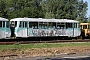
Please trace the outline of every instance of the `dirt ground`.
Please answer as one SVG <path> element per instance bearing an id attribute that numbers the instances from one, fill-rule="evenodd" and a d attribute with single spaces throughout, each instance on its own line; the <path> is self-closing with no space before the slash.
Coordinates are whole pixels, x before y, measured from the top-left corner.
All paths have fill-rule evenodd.
<path id="1" fill-rule="evenodd" d="M 68 47 L 63 47 L 49 48 L 39 48 L 25 49 L 20 50 L 18 49 L 9 49 L 1 51 L 0 52 L 0 57 L 1 59 L 0 60 L 2 59 L 6 60 L 10 59 L 9 60 L 13 58 L 15 59 L 16 58 L 22 58 L 29 57 L 42 56 L 54 56 L 60 54 L 65 54 L 76 53 L 80 52 L 78 53 L 83 52 L 90 52 L 90 46 L 83 46 L 85 47 L 81 46 L 66 46 Z"/>

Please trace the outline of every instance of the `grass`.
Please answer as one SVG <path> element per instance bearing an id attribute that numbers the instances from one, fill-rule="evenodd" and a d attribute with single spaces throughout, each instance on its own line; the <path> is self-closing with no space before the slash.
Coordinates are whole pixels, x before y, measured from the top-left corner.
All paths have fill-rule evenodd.
<path id="1" fill-rule="evenodd" d="M 90 42 L 87 42 L 83 43 L 46 43 L 34 44 L 22 44 L 16 43 L 12 45 L 0 45 L 0 50 L 9 49 L 24 49 L 31 48 L 29 49 L 36 48 L 47 48 L 58 47 L 71 46 L 90 46 Z"/>

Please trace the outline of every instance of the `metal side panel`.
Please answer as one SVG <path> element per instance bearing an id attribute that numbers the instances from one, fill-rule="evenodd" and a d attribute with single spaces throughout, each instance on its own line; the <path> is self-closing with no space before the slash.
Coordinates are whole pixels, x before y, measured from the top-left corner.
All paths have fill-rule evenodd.
<path id="1" fill-rule="evenodd" d="M 28 35 L 29 37 L 33 37 L 37 36 L 35 37 L 47 36 L 45 37 L 50 36 L 68 36 L 68 34 L 66 32 L 68 32 L 68 30 L 66 31 L 66 29 L 29 29 Z M 72 33 L 72 32 L 71 31 L 71 33 Z M 72 35 L 71 34 L 71 36 L 72 36 Z"/>
<path id="2" fill-rule="evenodd" d="M 72 28 L 68 28 L 67 30 L 66 28 L 66 36 L 71 37 L 73 36 L 73 29 Z"/>
<path id="3" fill-rule="evenodd" d="M 74 37 L 80 36 L 81 32 L 79 28 L 75 28 L 74 31 Z"/>
<path id="4" fill-rule="evenodd" d="M 20 29 L 19 31 L 15 32 L 17 38 L 18 37 L 27 37 L 27 29 Z"/>
<path id="5" fill-rule="evenodd" d="M 6 38 L 5 31 L 0 31 L 0 38 Z"/>

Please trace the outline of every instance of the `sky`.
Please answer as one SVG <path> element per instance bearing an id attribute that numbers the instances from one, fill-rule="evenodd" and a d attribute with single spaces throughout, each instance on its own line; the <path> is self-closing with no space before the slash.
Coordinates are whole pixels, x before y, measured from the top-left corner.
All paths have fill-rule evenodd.
<path id="1" fill-rule="evenodd" d="M 90 15 L 90 0 L 84 0 L 82 1 L 87 1 L 88 2 L 88 6 L 87 15 L 85 16 L 89 17 Z"/>

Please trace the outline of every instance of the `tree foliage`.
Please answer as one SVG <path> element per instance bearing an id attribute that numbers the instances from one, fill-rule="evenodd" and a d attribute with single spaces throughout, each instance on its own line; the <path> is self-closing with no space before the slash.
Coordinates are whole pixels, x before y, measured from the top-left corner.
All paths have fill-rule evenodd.
<path id="1" fill-rule="evenodd" d="M 14 18 L 23 17 L 39 18 L 50 18 L 65 19 L 71 19 L 84 21 L 86 20 L 87 8 L 87 2 L 85 2 L 82 0 L 0 0 L 0 16 L 3 17 L 10 19 Z"/>

